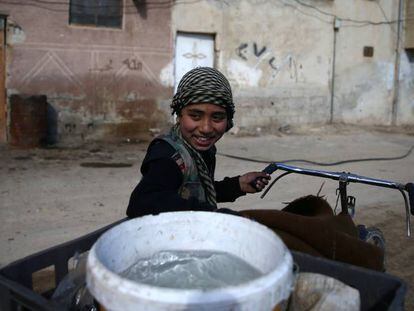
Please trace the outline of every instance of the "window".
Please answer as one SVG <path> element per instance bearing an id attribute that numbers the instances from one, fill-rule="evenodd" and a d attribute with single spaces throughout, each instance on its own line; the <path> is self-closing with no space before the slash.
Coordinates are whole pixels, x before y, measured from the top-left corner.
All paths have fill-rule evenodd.
<path id="1" fill-rule="evenodd" d="M 72 24 L 85 25 L 99 27 L 121 28 L 122 24 L 122 0 L 70 0 L 70 6 L 69 23 Z"/>

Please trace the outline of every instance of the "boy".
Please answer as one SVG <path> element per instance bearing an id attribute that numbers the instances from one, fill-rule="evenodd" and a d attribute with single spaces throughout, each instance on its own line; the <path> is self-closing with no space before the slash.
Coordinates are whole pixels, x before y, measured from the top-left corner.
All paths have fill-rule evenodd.
<path id="1" fill-rule="evenodd" d="M 154 139 L 148 148 L 146 156 L 141 167 L 142 179 L 132 192 L 126 214 L 130 217 L 135 217 L 163 212 L 192 210 L 197 211 L 216 211 L 218 202 L 232 202 L 247 193 L 255 193 L 261 191 L 268 183 L 270 176 L 262 172 L 250 172 L 241 176 L 227 177 L 221 181 L 214 181 L 216 143 L 233 125 L 234 107 L 231 88 L 229 83 L 225 76 L 216 69 L 208 67 L 198 67 L 186 73 L 181 80 L 179 84 L 171 105 L 173 113 L 177 115 L 177 121 L 168 134 L 162 135 Z M 225 208 L 217 210 L 237 214 Z"/>

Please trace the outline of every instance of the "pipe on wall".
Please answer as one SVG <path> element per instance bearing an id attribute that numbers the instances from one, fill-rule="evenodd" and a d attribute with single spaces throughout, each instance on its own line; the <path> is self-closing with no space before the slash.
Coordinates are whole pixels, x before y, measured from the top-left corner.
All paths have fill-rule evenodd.
<path id="1" fill-rule="evenodd" d="M 399 80 L 400 70 L 401 40 L 401 35 L 403 23 L 402 19 L 404 6 L 404 0 L 399 0 L 398 15 L 398 20 L 396 50 L 395 62 L 394 71 L 394 92 L 392 104 L 392 115 L 391 124 L 392 126 L 396 125 L 397 121 L 397 117 L 399 96 L 399 91 L 400 85 Z"/>
<path id="2" fill-rule="evenodd" d="M 332 66 L 331 87 L 330 111 L 330 119 L 329 123 L 331 124 L 333 123 L 334 115 L 334 106 L 335 86 L 335 77 L 336 57 L 336 46 L 337 32 L 339 31 L 340 25 L 340 20 L 336 16 L 333 21 L 333 28 L 334 32 L 333 35 L 333 47 Z"/>

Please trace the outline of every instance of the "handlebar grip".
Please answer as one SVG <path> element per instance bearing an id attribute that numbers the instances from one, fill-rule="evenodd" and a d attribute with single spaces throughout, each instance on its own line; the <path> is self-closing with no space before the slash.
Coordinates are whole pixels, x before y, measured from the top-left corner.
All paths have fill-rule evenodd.
<path id="1" fill-rule="evenodd" d="M 266 173 L 270 175 L 271 174 L 277 169 L 277 165 L 275 163 L 271 163 L 263 169 L 262 172 Z M 251 186 L 257 190 L 256 185 L 257 182 L 260 178 L 261 177 L 257 178 L 249 184 L 251 185 Z"/>
<path id="2" fill-rule="evenodd" d="M 406 186 L 406 188 L 408 192 L 409 197 L 410 209 L 411 215 L 414 215 L 414 184 L 412 183 L 407 183 Z"/>
<path id="3" fill-rule="evenodd" d="M 263 169 L 262 172 L 264 172 L 270 175 L 271 174 L 277 169 L 277 167 L 276 163 L 272 163 L 270 164 Z"/>

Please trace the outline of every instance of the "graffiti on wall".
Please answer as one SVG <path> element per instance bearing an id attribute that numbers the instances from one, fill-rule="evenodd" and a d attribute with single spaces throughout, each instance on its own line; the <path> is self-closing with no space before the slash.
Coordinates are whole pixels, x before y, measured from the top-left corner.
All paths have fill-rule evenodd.
<path id="1" fill-rule="evenodd" d="M 256 61 L 254 67 L 257 68 L 260 66 L 264 66 L 263 63 L 265 64 L 271 72 L 271 76 L 269 82 L 273 81 L 283 70 L 288 71 L 291 79 L 298 81 L 298 69 L 302 69 L 302 66 L 297 64 L 296 57 L 291 54 L 288 54 L 282 57 L 278 57 L 268 49 L 266 45 L 260 45 L 255 42 L 251 43 L 242 43 L 237 47 L 235 51 L 238 57 L 245 61 Z"/>
<path id="2" fill-rule="evenodd" d="M 142 71 L 143 65 L 141 61 L 136 58 L 127 58 L 121 61 L 121 63 L 129 70 L 138 71 Z M 113 64 L 113 60 L 109 59 L 107 63 L 101 66 L 100 67 L 96 66 L 89 70 L 92 72 L 102 72 L 109 71 L 114 69 Z"/>
<path id="3" fill-rule="evenodd" d="M 127 66 L 129 70 L 136 70 L 141 71 L 142 69 L 142 62 L 135 58 L 128 58 L 121 62 Z"/>
<path id="4" fill-rule="evenodd" d="M 47 94 L 48 91 L 53 90 L 49 93 L 55 94 L 57 89 L 61 86 L 67 88 L 66 93 L 87 93 L 90 89 L 90 84 L 85 84 L 84 79 L 91 78 L 78 71 L 72 63 L 70 54 L 61 51 L 61 49 L 47 46 L 43 51 L 44 54 L 39 58 L 26 58 L 36 61 L 30 64 L 25 64 L 24 75 L 16 76 L 13 77 L 12 88 L 24 92 L 41 92 Z M 102 76 L 102 79 L 108 79 L 108 75 L 112 77 L 111 83 L 119 79 L 130 76 L 131 74 L 140 76 L 150 84 L 156 86 L 160 84 L 159 78 L 153 70 L 152 66 L 144 61 L 143 57 L 137 53 L 114 53 L 108 57 L 108 51 L 102 50 L 89 50 L 89 56 L 82 57 L 83 67 L 86 72 L 92 74 L 95 80 Z M 78 50 L 76 49 L 70 52 L 74 55 L 79 52 L 84 53 L 84 49 Z M 30 55 L 31 50 L 23 48 L 22 51 Z M 40 50 L 45 47 L 42 45 L 33 45 Z"/>
<path id="5" fill-rule="evenodd" d="M 82 88 L 82 84 L 66 62 L 59 56 L 59 50 L 55 51 L 51 49 L 46 51 L 42 57 L 29 68 L 18 82 L 17 88 L 22 89 L 43 74 L 47 73 L 48 68 L 54 72 L 58 72 L 63 77 L 70 81 L 73 85 Z M 128 57 L 119 61 L 115 61 L 109 58 L 105 63 L 98 65 L 98 52 L 94 51 L 92 53 L 92 66 L 90 66 L 89 72 L 94 73 L 101 73 L 110 72 L 117 69 L 116 74 L 118 76 L 126 73 L 124 71 L 136 71 L 143 72 L 155 82 L 157 82 L 157 79 L 154 73 L 148 71 L 148 67 L 138 57 L 134 56 Z"/>
<path id="6" fill-rule="evenodd" d="M 108 63 L 105 64 L 99 67 L 95 65 L 92 69 L 89 70 L 92 72 L 104 72 L 109 71 L 113 69 L 113 63 L 112 59 L 109 59 Z"/>

